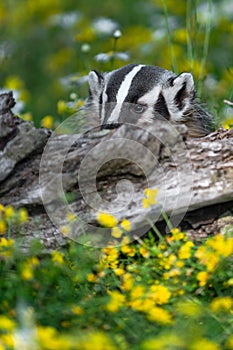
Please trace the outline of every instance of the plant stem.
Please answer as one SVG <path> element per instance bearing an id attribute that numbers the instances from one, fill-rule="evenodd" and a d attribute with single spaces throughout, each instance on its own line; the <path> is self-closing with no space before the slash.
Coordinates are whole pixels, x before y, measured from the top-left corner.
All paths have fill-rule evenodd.
<path id="1" fill-rule="evenodd" d="M 177 74 L 178 74 L 178 70 L 176 58 L 173 46 L 172 37 L 169 25 L 168 12 L 167 7 L 166 0 L 162 0 L 163 4 L 164 11 L 165 23 L 166 28 L 168 37 L 168 43 L 170 48 L 171 56 L 173 71 Z"/>
<path id="2" fill-rule="evenodd" d="M 208 19 L 205 27 L 205 31 L 204 44 L 202 57 L 201 61 L 201 65 L 199 77 L 198 82 L 198 92 L 201 97 L 202 88 L 203 86 L 204 72 L 207 60 L 209 45 L 210 36 L 211 30 L 211 20 L 212 4 L 212 0 L 208 0 Z"/>
<path id="3" fill-rule="evenodd" d="M 192 7 L 193 1 L 191 0 L 187 0 L 186 17 L 187 38 L 187 54 L 189 62 L 190 62 L 191 68 L 193 68 L 193 52 L 194 50 L 192 42 Z"/>
<path id="4" fill-rule="evenodd" d="M 173 230 L 173 227 L 165 211 L 162 209 L 161 212 L 162 215 L 165 222 L 166 222 L 167 226 L 171 232 L 172 228 Z"/>

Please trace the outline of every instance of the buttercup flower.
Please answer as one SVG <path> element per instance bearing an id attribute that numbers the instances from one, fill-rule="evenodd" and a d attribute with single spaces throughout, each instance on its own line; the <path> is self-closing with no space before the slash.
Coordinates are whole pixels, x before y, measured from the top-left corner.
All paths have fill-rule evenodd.
<path id="1" fill-rule="evenodd" d="M 143 201 L 143 207 L 145 208 L 149 208 L 151 206 L 156 204 L 157 203 L 156 198 L 156 197 L 158 193 L 158 189 L 156 188 L 157 189 L 152 189 L 146 188 L 144 192 L 144 193 L 146 197 L 147 198 L 143 198 L 142 203 Z"/>
<path id="2" fill-rule="evenodd" d="M 118 225 L 118 220 L 111 214 L 103 212 L 101 212 L 97 214 L 97 221 L 103 226 L 108 228 L 112 228 Z"/>
<path id="3" fill-rule="evenodd" d="M 207 272 L 203 271 L 202 271 L 198 273 L 197 275 L 197 279 L 199 282 L 199 284 L 202 288 L 202 286 L 206 285 L 207 282 L 209 278 L 209 274 Z"/>

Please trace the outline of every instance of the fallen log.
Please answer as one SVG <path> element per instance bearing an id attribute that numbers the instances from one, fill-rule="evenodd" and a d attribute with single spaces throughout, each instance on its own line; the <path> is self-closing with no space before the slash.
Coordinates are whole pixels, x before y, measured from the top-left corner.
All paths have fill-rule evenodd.
<path id="1" fill-rule="evenodd" d="M 228 224 L 233 224 L 233 130 L 220 129 L 203 138 L 193 139 L 187 137 L 187 130 L 185 126 L 175 127 L 168 122 L 159 120 L 152 125 L 138 126 L 127 124 L 113 130 L 101 130 L 97 128 L 81 132 L 78 114 L 69 118 L 55 132 L 42 128 L 35 128 L 31 122 L 25 122 L 10 112 L 15 103 L 11 92 L 0 95 L 0 203 L 17 207 L 26 207 L 30 215 L 30 219 L 20 232 L 12 233 L 16 238 L 20 237 L 22 247 L 27 249 L 33 239 L 38 237 L 47 251 L 65 244 L 69 238 L 81 243 L 97 246 L 103 246 L 112 242 L 111 230 L 100 227 L 96 216 L 98 212 L 111 212 L 119 222 L 127 218 L 131 223 L 132 239 L 146 233 L 154 223 L 163 232 L 167 232 L 162 213 L 166 213 L 173 226 L 179 226 L 194 238 L 202 237 L 219 232 Z M 144 190 L 158 188 L 157 204 L 153 204 L 155 199 Z"/>

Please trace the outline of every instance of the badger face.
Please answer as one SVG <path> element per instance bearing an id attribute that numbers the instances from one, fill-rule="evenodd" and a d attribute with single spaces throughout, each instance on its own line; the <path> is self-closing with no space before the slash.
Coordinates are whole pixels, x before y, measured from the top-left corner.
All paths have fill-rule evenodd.
<path id="1" fill-rule="evenodd" d="M 101 124 L 103 128 L 113 128 L 125 122 L 135 124 L 139 124 L 142 122 L 152 122 L 156 119 L 166 119 L 172 122 L 184 122 L 191 115 L 194 108 L 195 92 L 194 81 L 191 73 L 182 73 L 176 76 L 173 72 L 154 66 L 130 64 L 121 68 L 108 73 L 102 74 L 95 71 L 91 71 L 88 76 L 89 84 L 89 103 L 96 106 L 99 116 Z"/>

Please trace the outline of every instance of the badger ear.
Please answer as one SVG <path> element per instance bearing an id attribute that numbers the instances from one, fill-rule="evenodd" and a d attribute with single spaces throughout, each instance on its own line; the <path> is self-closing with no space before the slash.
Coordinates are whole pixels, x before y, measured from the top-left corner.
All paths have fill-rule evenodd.
<path id="1" fill-rule="evenodd" d="M 165 88 L 164 94 L 169 111 L 172 119 L 179 121 L 182 117 L 183 113 L 185 113 L 191 106 L 194 100 L 195 96 L 195 89 L 193 77 L 191 73 L 185 72 L 169 80 L 169 87 Z"/>
<path id="2" fill-rule="evenodd" d="M 180 110 L 183 110 L 187 104 L 188 103 L 192 101 L 195 95 L 195 90 L 193 77 L 191 73 L 182 73 L 176 77 L 173 81 L 174 97 L 174 101 L 177 106 Z"/>
<path id="3" fill-rule="evenodd" d="M 93 100 L 99 100 L 99 97 L 103 89 L 104 85 L 104 78 L 103 74 L 102 74 L 97 71 L 93 70 L 88 74 L 89 93 L 89 98 Z"/>

